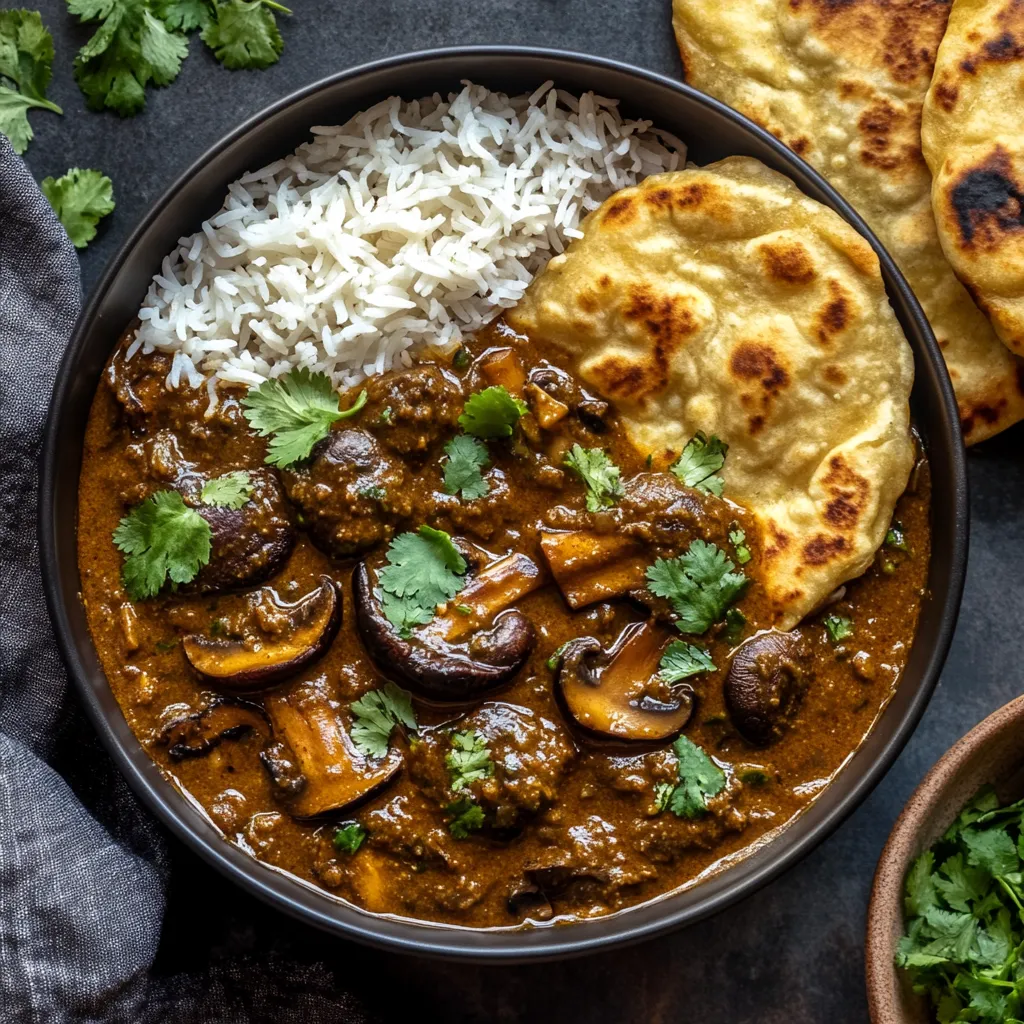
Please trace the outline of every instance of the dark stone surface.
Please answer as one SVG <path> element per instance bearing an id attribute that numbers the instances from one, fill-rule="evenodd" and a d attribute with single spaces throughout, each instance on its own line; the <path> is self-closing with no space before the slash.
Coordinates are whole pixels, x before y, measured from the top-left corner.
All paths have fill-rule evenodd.
<path id="1" fill-rule="evenodd" d="M 1024 619 L 1024 515 L 1024 488 L 1019 455 L 1024 429 L 1018 428 L 970 453 L 973 527 L 968 585 L 956 640 L 937 692 L 913 739 L 879 788 L 831 839 L 783 878 L 715 919 L 640 947 L 567 963 L 518 968 L 485 968 L 442 965 L 374 953 L 322 935 L 281 916 L 231 886 L 176 843 L 172 847 L 177 867 L 157 969 L 168 975 L 204 971 L 213 960 L 251 955 L 326 964 L 330 973 L 385 1020 L 407 1020 L 411 1012 L 430 1020 L 648 1022 L 700 1019 L 704 1024 L 864 1022 L 862 940 L 867 899 L 875 862 L 894 819 L 926 769 L 967 729 L 1021 691 L 1019 630 Z M 643 0 L 614 4 L 597 0 L 353 0 L 296 4 L 297 15 L 282 24 L 286 46 L 282 62 L 263 73 L 226 72 L 194 38 L 180 78 L 170 88 L 149 91 L 146 112 L 131 120 L 87 112 L 71 76 L 72 56 L 89 34 L 73 23 L 61 0 L 44 0 L 40 8 L 56 40 L 56 74 L 51 96 L 66 109 L 63 119 L 41 112 L 31 116 L 37 136 L 26 157 L 37 178 L 76 166 L 100 167 L 114 178 L 118 208 L 81 260 L 88 289 L 141 214 L 180 172 L 231 127 L 272 101 L 335 70 L 402 51 L 456 43 L 511 43 L 559 46 L 619 58 L 672 75 L 681 71 L 669 30 L 668 3 Z M 209 907 L 197 929 L 196 907 Z"/>

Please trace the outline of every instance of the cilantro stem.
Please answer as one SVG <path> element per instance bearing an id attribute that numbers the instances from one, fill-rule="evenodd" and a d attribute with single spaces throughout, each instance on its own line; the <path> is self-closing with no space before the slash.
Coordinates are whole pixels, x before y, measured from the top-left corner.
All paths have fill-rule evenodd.
<path id="1" fill-rule="evenodd" d="M 1020 917 L 1024 922 L 1024 907 L 1013 888 L 1010 885 L 1002 876 L 996 874 L 995 879 L 1009 896 L 1016 906 Z"/>
<path id="2" fill-rule="evenodd" d="M 23 96 L 23 98 L 28 105 L 34 107 L 48 110 L 58 114 L 63 114 L 62 108 L 55 103 L 46 99 L 38 98 L 40 99 Z"/>
<path id="3" fill-rule="evenodd" d="M 293 13 L 292 10 L 283 5 L 278 3 L 273 0 L 262 0 L 263 4 L 267 7 L 279 12 L 290 15 Z"/>

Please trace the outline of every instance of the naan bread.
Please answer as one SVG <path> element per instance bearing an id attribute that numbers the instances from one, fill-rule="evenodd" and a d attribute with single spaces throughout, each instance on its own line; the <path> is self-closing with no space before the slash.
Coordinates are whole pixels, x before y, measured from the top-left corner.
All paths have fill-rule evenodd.
<path id="1" fill-rule="evenodd" d="M 749 509 L 760 522 L 764 545 L 760 571 L 777 626 L 790 629 L 844 581 L 863 573 L 882 541 L 914 460 L 908 406 L 914 359 L 886 297 L 876 255 L 866 241 L 836 214 L 802 194 L 790 180 L 753 159 L 735 157 L 704 168 L 655 175 L 614 195 L 584 221 L 584 237 L 549 262 L 508 317 L 513 327 L 547 339 L 573 354 L 576 372 L 617 407 L 632 441 L 662 468 L 672 463 L 695 431 L 716 434 L 730 445 L 724 471 L 725 497 Z"/>
<path id="2" fill-rule="evenodd" d="M 939 48 L 932 83 L 924 105 L 922 128 L 923 153 L 933 174 L 932 203 L 942 247 L 955 272 L 990 319 L 1001 340 L 1018 355 L 1024 355 L 1024 125 L 1024 8 L 1018 0 L 954 0 L 946 33 Z"/>
<path id="3" fill-rule="evenodd" d="M 674 0 L 674 26 L 688 81 L 755 119 L 823 173 L 863 216 L 899 264 L 918 297 L 942 347 L 958 399 L 966 442 L 978 442 L 1024 418 L 1024 373 L 951 270 L 940 246 L 931 204 L 931 180 L 919 147 L 921 107 L 949 10 L 947 0 Z"/>

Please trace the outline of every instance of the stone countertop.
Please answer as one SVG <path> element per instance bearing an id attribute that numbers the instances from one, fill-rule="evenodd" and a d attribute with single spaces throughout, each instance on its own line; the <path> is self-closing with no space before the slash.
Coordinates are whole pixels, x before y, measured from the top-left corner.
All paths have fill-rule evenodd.
<path id="1" fill-rule="evenodd" d="M 922 722 L 894 767 L 861 808 L 807 859 L 763 890 L 709 921 L 630 949 L 563 963 L 512 968 L 447 965 L 378 953 L 323 935 L 254 901 L 172 840 L 174 871 L 166 926 L 155 970 L 187 980 L 217 959 L 274 958 L 307 964 L 324 989 L 345 989 L 379 1019 L 509 1022 L 667 1022 L 698 1018 L 703 1024 L 794 1024 L 864 1022 L 863 960 L 864 917 L 874 865 L 895 817 L 925 771 L 962 733 L 1021 691 L 1019 630 L 1024 618 L 1024 479 L 1019 454 L 1024 428 L 1020 427 L 970 452 L 972 532 L 968 579 L 958 632 L 945 671 Z M 296 15 L 280 20 L 286 48 L 279 64 L 263 72 L 228 72 L 194 36 L 180 76 L 168 89 L 147 90 L 147 110 L 132 119 L 87 112 L 71 73 L 73 54 L 91 34 L 68 15 L 62 0 L 43 0 L 39 7 L 57 45 L 51 97 L 64 107 L 64 117 L 32 113 L 36 137 L 25 156 L 36 177 L 61 174 L 70 166 L 101 168 L 114 179 L 117 209 L 81 258 L 85 288 L 90 288 L 140 216 L 186 166 L 239 122 L 292 91 L 337 70 L 388 55 L 449 44 L 498 43 L 553 46 L 613 57 L 677 77 L 682 72 L 669 27 L 669 5 L 661 0 L 520 0 L 350 0 L 337 4 L 316 0 L 293 5 Z M 235 976 L 240 1020 L 273 1019 L 272 1009 L 250 1006 L 243 973 Z M 195 908 L 204 904 L 215 907 L 196 930 Z"/>

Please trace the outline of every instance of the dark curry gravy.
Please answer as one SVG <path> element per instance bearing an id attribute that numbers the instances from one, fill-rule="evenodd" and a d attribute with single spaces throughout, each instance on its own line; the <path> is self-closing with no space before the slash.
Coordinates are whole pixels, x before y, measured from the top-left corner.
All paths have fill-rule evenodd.
<path id="1" fill-rule="evenodd" d="M 188 587 L 130 603 L 121 580 L 122 559 L 110 536 L 125 512 L 156 491 L 181 485 L 183 472 L 212 477 L 236 470 L 263 471 L 266 446 L 242 418 L 237 392 L 224 389 L 218 410 L 207 417 L 207 390 L 166 391 L 167 356 L 138 354 L 124 363 L 125 338 L 110 362 L 90 413 L 80 487 L 79 550 L 83 595 L 96 648 L 127 721 L 147 751 L 173 781 L 198 801 L 226 838 L 254 855 L 368 911 L 480 927 L 589 918 L 613 912 L 690 884 L 713 864 L 750 847 L 806 809 L 860 744 L 897 686 L 915 632 L 929 559 L 929 476 L 923 456 L 895 513 L 907 535 L 907 552 L 884 546 L 871 569 L 828 611 L 853 619 L 855 633 L 837 643 L 817 616 L 798 627 L 810 656 L 803 691 L 773 743 L 758 747 L 744 740 L 732 723 L 722 693 L 732 647 L 721 623 L 696 641 L 710 652 L 718 670 L 690 678 L 696 708 L 683 734 L 715 758 L 728 782 L 694 821 L 657 809 L 658 784 L 678 781 L 671 741 L 636 746 L 600 740 L 578 728 L 559 701 L 549 657 L 566 641 L 587 634 L 610 646 L 627 625 L 647 619 L 646 607 L 627 596 L 571 611 L 552 582 L 517 602 L 537 633 L 534 650 L 510 684 L 462 705 L 417 701 L 418 735 L 396 730 L 391 740 L 406 762 L 397 776 L 361 803 L 321 819 L 300 820 L 260 759 L 270 730 L 238 728 L 198 756 L 174 757 L 168 747 L 167 725 L 219 699 L 184 656 L 182 639 L 191 634 L 249 637 L 275 628 L 257 609 L 257 594 L 292 602 L 315 589 L 324 573 L 337 581 L 345 605 L 340 631 L 326 654 L 274 689 L 317 685 L 347 728 L 351 702 L 385 682 L 357 634 L 351 580 L 355 558 L 331 557 L 313 543 L 309 512 L 284 505 L 298 535 L 285 565 L 260 587 L 198 594 Z M 583 484 L 561 465 L 570 443 L 603 447 L 621 468 L 623 481 L 651 479 L 659 486 L 682 487 L 664 471 L 676 453 L 660 453 L 652 466 L 615 425 L 559 368 L 561 355 L 497 326 L 482 333 L 456 361 L 440 356 L 426 379 L 420 367 L 367 381 L 370 400 L 361 414 L 334 427 L 369 431 L 384 454 L 370 476 L 399 463 L 405 477 L 400 501 L 363 513 L 354 532 L 378 559 L 392 535 L 428 522 L 496 557 L 515 549 L 544 565 L 537 538 L 540 528 L 620 531 L 622 521 L 585 511 Z M 515 442 L 492 442 L 489 496 L 465 502 L 442 490 L 442 446 L 459 431 L 455 421 L 465 397 L 492 382 L 495 350 L 504 376 L 513 364 L 565 400 L 571 412 L 549 430 L 539 428 L 533 403 Z M 634 534 L 653 557 L 677 552 L 695 535 L 714 541 L 735 558 L 726 536 L 734 522 L 743 525 L 753 559 L 742 568 L 753 581 L 739 602 L 748 639 L 764 621 L 757 579 L 760 544 L 754 523 L 733 505 L 688 489 L 689 518 Z M 495 774 L 461 792 L 484 807 L 491 825 L 460 839 L 451 834 L 444 757 L 452 729 L 475 729 L 488 740 Z M 336 848 L 331 839 L 340 823 L 357 821 L 366 829 L 366 840 L 354 855 Z M 643 521 L 642 495 L 625 513 Z M 244 698 L 257 711 L 265 694 Z"/>

